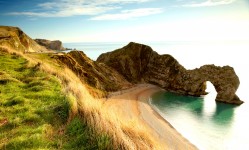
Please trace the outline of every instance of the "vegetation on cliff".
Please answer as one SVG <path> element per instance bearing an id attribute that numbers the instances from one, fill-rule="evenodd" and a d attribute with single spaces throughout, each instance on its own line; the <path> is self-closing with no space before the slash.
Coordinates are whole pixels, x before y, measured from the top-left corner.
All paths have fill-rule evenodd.
<path id="1" fill-rule="evenodd" d="M 83 123 L 79 116 L 76 116 L 68 122 L 70 109 L 70 103 L 73 99 L 72 97 L 68 96 L 64 93 L 60 82 L 56 77 L 41 70 L 40 69 L 40 63 L 32 64 L 28 61 L 15 53 L 9 54 L 1 49 L 0 52 L 0 60 L 1 64 L 0 69 L 0 114 L 1 112 L 0 121 L 0 149 L 70 149 L 82 149 L 80 148 L 89 149 L 105 149 L 109 144 L 109 137 L 104 134 L 96 134 L 92 128 L 92 127 Z"/>
<path id="2" fill-rule="evenodd" d="M 64 64 L 74 72 L 81 80 L 85 85 L 89 85 L 92 88 L 106 92 L 115 91 L 125 88 L 132 85 L 126 80 L 126 79 L 115 70 L 102 63 L 98 63 L 93 61 L 89 58 L 81 51 L 72 51 L 64 55 L 58 55 L 54 56 L 55 59 Z"/>

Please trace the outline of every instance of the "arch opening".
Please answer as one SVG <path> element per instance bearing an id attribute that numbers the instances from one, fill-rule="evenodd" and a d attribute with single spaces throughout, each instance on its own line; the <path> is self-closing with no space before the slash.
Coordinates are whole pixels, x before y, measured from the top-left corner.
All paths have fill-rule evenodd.
<path id="1" fill-rule="evenodd" d="M 213 84 L 211 83 L 213 82 L 207 81 L 206 82 L 206 88 L 205 92 L 209 93 L 207 94 L 210 95 L 208 94 L 213 94 L 217 95 L 217 92 Z"/>
<path id="2" fill-rule="evenodd" d="M 208 93 L 208 94 L 204 96 L 204 110 L 203 108 L 204 113 L 208 115 L 209 116 L 213 116 L 214 112 L 215 114 L 216 108 L 216 101 L 215 101 L 217 94 L 217 92 L 214 85 L 211 83 L 213 82 L 207 81 L 204 83 L 206 84 L 206 88 L 205 92 Z"/>

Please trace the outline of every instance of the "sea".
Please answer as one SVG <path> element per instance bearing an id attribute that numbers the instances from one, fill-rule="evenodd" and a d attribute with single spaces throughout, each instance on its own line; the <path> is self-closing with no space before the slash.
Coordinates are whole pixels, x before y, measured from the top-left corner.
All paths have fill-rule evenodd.
<path id="1" fill-rule="evenodd" d="M 187 69 L 192 69 L 197 68 L 205 64 L 214 64 L 218 66 L 223 66 L 228 65 L 233 67 L 240 80 L 240 86 L 236 93 L 245 103 L 239 106 L 221 103 L 215 101 L 216 94 L 217 94 L 211 82 L 207 81 L 207 89 L 208 95 L 200 97 L 184 96 L 177 94 L 164 91 L 156 93 L 151 97 L 150 102 L 151 106 L 166 120 L 184 137 L 194 144 L 198 149 L 205 150 L 249 150 L 249 92 L 248 88 L 249 84 L 249 57 L 248 53 L 249 49 L 249 41 L 167 41 L 162 42 L 141 42 L 139 43 L 149 45 L 152 49 L 160 54 L 171 54 L 175 59 Z M 128 44 L 125 42 L 118 42 L 114 43 L 110 42 L 94 42 L 90 43 L 65 43 L 64 47 L 81 50 L 89 57 L 93 60 L 96 60 L 100 54 L 118 49 Z"/>

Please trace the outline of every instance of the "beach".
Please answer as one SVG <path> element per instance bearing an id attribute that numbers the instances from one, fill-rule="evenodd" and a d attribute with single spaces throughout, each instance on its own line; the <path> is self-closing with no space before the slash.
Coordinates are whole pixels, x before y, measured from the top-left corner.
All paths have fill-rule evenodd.
<path id="1" fill-rule="evenodd" d="M 178 132 L 174 128 L 172 125 L 163 118 L 150 106 L 149 102 L 150 96 L 156 92 L 163 90 L 156 86 L 148 84 L 138 84 L 131 88 L 112 93 L 108 97 L 104 103 L 104 106 L 107 107 L 127 121 L 138 120 L 141 125 L 147 128 L 149 134 L 162 145 L 162 149 L 187 149 L 191 150 L 193 149 L 198 149 L 186 139 Z"/>

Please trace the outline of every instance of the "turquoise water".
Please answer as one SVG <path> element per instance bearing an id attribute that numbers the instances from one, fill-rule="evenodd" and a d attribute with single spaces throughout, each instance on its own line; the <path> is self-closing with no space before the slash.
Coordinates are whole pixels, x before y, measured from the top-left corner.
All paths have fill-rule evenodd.
<path id="1" fill-rule="evenodd" d="M 154 95 L 152 102 L 152 106 L 167 120 L 185 137 L 199 148 L 207 150 L 249 150 L 249 94 L 248 90 L 249 80 L 249 73 L 248 69 L 249 63 L 248 54 L 249 46 L 249 42 L 174 42 L 171 41 L 167 42 L 154 42 L 142 43 L 148 45 L 160 54 L 170 54 L 176 58 L 186 69 L 193 69 L 199 67 L 205 64 L 214 64 L 219 66 L 230 65 L 234 68 L 240 80 L 240 86 L 236 93 L 245 103 L 239 106 L 224 104 L 215 102 L 215 91 L 211 89 L 211 93 L 204 97 L 200 98 L 177 95 L 176 94 L 161 92 Z M 91 59 L 96 60 L 101 53 L 109 52 L 127 45 L 128 43 L 121 42 L 119 43 L 67 43 L 63 45 L 68 48 L 75 48 L 84 51 Z"/>
<path id="2" fill-rule="evenodd" d="M 157 93 L 152 96 L 151 104 L 159 113 L 163 117 L 173 125 L 181 134 L 200 149 L 209 150 L 244 150 L 249 149 L 249 124 L 248 109 L 248 104 L 244 104 L 239 106 L 215 102 L 215 94 L 210 93 L 210 94 L 204 97 L 198 97 L 184 96 L 173 93 L 166 92 L 162 91 Z"/>

